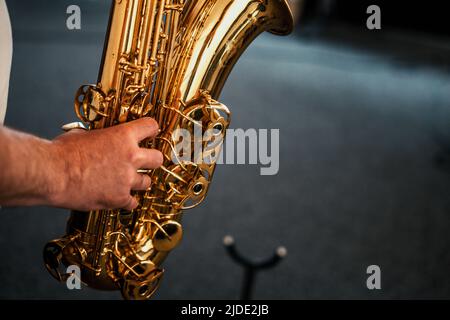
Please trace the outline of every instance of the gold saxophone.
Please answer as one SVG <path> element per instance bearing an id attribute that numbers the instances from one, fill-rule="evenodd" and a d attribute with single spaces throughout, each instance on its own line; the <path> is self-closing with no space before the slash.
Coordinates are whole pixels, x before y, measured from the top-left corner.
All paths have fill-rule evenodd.
<path id="1" fill-rule="evenodd" d="M 164 271 L 161 265 L 166 256 L 180 242 L 182 235 L 181 217 L 183 210 L 195 207 L 205 198 L 215 167 L 215 161 L 221 149 L 223 138 L 230 121 L 230 113 L 226 106 L 216 101 L 231 70 L 241 54 L 257 35 L 266 30 L 281 35 L 290 33 L 293 27 L 292 14 L 286 0 L 115 0 L 112 4 L 110 19 L 98 83 L 94 85 L 84 85 L 78 90 L 75 100 L 75 111 L 88 130 L 104 128 L 144 117 L 153 117 L 159 124 L 161 132 L 155 139 L 144 141 L 141 146 L 160 150 L 164 156 L 163 166 L 155 170 L 139 170 L 151 176 L 153 186 L 145 192 L 132 192 L 139 201 L 138 208 L 130 212 L 118 209 L 71 213 L 65 237 L 49 242 L 44 249 L 44 258 L 47 269 L 57 280 L 64 281 L 69 277 L 63 266 L 79 265 L 82 282 L 96 289 L 109 290 L 120 289 L 125 299 L 149 299 L 157 289 Z M 185 149 L 191 151 L 192 158 L 180 159 L 176 146 L 182 140 L 177 129 L 187 130 L 195 138 L 183 142 Z M 202 160 L 194 151 L 200 147 Z M 195 134 L 195 130 L 203 132 L 199 139 Z M 114 174 L 113 168 L 104 168 L 110 174 Z"/>

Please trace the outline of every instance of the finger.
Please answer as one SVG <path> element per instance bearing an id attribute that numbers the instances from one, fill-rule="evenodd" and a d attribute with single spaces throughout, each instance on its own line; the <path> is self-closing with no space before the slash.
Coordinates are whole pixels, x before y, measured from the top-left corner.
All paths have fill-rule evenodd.
<path id="1" fill-rule="evenodd" d="M 130 197 L 127 204 L 123 207 L 124 210 L 131 211 L 137 208 L 139 204 L 138 201 L 134 197 L 130 195 Z"/>
<path id="2" fill-rule="evenodd" d="M 132 128 L 134 134 L 138 140 L 139 142 L 147 138 L 154 138 L 159 132 L 159 126 L 157 122 L 153 119 L 148 117 L 144 118 L 143 118 L 129 122 L 126 124 Z"/>
<path id="3" fill-rule="evenodd" d="M 149 189 L 151 184 L 151 179 L 148 175 L 144 174 L 136 174 L 135 182 L 134 182 L 132 186 L 132 190 L 137 191 L 143 191 Z"/>
<path id="4" fill-rule="evenodd" d="M 150 149 L 140 148 L 137 154 L 136 155 L 136 162 L 134 165 L 139 169 L 155 169 L 160 167 L 163 163 L 163 157 L 162 153 L 158 150 L 154 149 Z"/>

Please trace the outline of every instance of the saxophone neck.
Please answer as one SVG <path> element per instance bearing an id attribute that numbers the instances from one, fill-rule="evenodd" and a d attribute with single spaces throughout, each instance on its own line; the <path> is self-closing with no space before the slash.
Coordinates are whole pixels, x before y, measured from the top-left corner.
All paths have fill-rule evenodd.
<path id="1" fill-rule="evenodd" d="M 293 28 L 293 19 L 291 10 L 286 0 L 226 0 L 222 1 L 212 0 L 197 0 L 188 2 L 183 12 L 181 25 L 185 30 L 186 37 L 191 37 L 190 45 L 186 45 L 181 56 L 189 56 L 190 60 L 184 70 L 179 70 L 178 74 L 183 74 L 183 80 L 174 83 L 176 92 L 184 92 L 183 101 L 191 100 L 199 90 L 207 90 L 214 99 L 218 98 L 225 82 L 234 65 L 251 42 L 261 33 L 265 31 L 280 35 L 289 34 Z M 189 39 L 184 39 L 182 43 L 189 43 Z"/>

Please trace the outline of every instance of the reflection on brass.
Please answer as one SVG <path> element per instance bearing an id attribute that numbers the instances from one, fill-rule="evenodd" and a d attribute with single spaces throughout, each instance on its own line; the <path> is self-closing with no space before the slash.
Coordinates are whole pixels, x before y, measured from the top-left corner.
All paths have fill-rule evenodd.
<path id="1" fill-rule="evenodd" d="M 219 154 L 223 138 L 218 144 L 217 135 L 224 135 L 230 120 L 230 113 L 227 107 L 216 100 L 232 68 L 245 49 L 257 35 L 267 30 L 275 34 L 288 34 L 293 26 L 291 11 L 285 0 L 122 0 L 113 2 L 106 43 L 97 85 L 84 85 L 78 90 L 75 100 L 75 112 L 89 130 L 104 128 L 144 117 L 154 117 L 158 122 L 162 131 L 155 139 L 142 142 L 142 146 L 161 150 L 164 156 L 163 166 L 156 170 L 139 170 L 150 175 L 153 183 L 149 191 L 133 193 L 139 200 L 139 207 L 131 212 L 120 210 L 101 210 L 86 212 L 72 212 L 67 227 L 66 236 L 48 243 L 44 249 L 45 263 L 51 274 L 63 282 L 67 277 L 65 266 L 80 265 L 82 282 L 92 287 L 105 290 L 120 289 L 125 299 L 149 299 L 156 290 L 163 274 L 162 263 L 166 256 L 180 241 L 182 236 L 181 215 L 183 210 L 195 207 L 205 199 L 215 167 L 214 161 L 180 160 L 173 150 L 178 140 L 174 132 L 180 128 L 192 133 L 191 150 L 200 145 L 211 155 Z M 200 129 L 202 133 L 212 129 L 214 133 L 198 139 L 193 132 Z M 73 124 L 65 129 L 81 127 Z"/>

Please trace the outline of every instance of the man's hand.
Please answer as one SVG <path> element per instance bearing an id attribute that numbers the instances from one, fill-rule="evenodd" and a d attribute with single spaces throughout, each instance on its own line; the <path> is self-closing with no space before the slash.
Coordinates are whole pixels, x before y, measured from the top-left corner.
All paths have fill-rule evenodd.
<path id="1" fill-rule="evenodd" d="M 150 176 L 136 173 L 138 169 L 154 169 L 162 165 L 163 157 L 159 151 L 139 147 L 139 142 L 147 138 L 154 138 L 160 129 L 154 119 L 144 118 L 135 121 L 105 129 L 89 131 L 75 130 L 62 135 L 51 142 L 3 128 L 0 132 L 0 147 L 5 147 L 8 156 L 0 155 L 0 165 L 9 169 L 3 178 L 0 172 L 0 205 L 47 205 L 83 211 L 98 209 L 122 208 L 130 210 L 137 206 L 137 201 L 129 194 L 133 190 L 145 190 L 151 186 Z"/>

